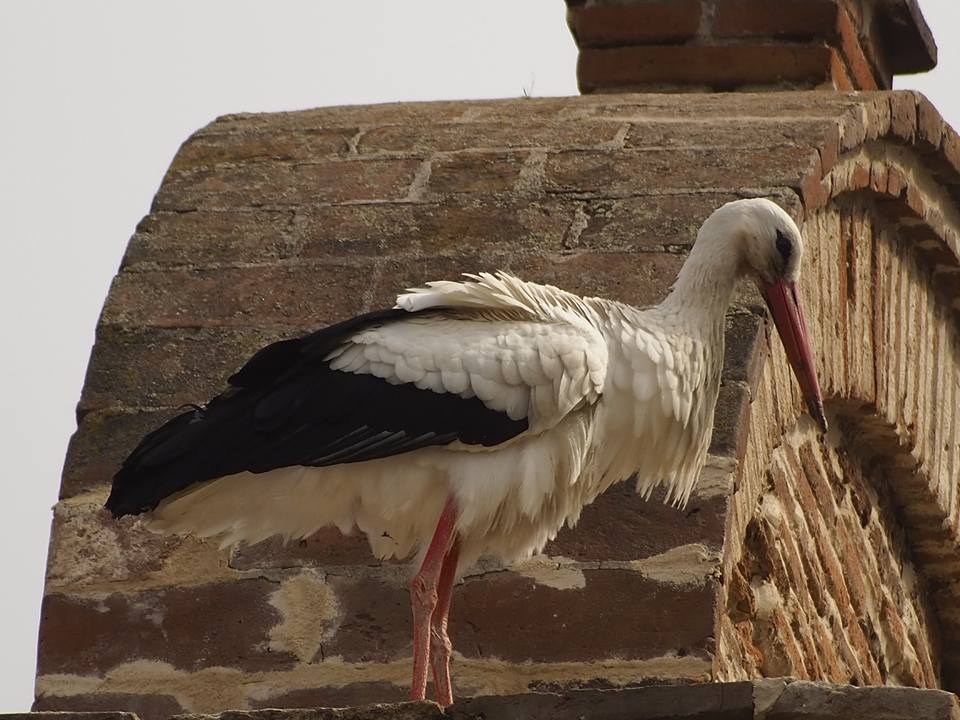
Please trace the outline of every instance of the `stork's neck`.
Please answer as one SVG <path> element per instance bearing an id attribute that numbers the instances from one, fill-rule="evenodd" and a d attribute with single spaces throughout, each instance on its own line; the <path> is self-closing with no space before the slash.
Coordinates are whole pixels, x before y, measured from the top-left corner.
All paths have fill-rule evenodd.
<path id="1" fill-rule="evenodd" d="M 722 323 L 741 273 L 741 261 L 739 249 L 731 236 L 706 236 L 702 231 L 681 270 L 669 294 L 659 306 L 666 318 L 674 318 L 687 327 L 715 328 L 718 323 Z"/>

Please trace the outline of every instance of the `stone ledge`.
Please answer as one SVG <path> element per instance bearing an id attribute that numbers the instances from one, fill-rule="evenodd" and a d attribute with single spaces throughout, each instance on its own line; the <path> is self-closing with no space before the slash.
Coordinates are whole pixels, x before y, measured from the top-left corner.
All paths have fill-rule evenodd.
<path id="1" fill-rule="evenodd" d="M 414 702 L 372 705 L 348 708 L 272 709 L 249 711 L 228 711 L 213 715 L 177 715 L 171 720 L 387 720 L 613 720 L 806 720 L 960 720 L 960 705 L 956 696 L 946 691 L 898 687 L 856 687 L 787 679 L 766 679 L 751 681 L 689 685 L 653 686 L 612 690 L 573 691 L 562 694 L 543 693 L 465 698 L 444 711 L 432 702 Z M 137 715 L 126 712 L 36 712 L 0 715 L 0 720 L 137 720 Z"/>

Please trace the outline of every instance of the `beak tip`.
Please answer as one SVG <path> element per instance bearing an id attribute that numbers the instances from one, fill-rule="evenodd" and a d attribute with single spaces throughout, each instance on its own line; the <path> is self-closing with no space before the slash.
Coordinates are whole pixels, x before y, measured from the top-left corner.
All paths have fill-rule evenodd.
<path id="1" fill-rule="evenodd" d="M 822 403 L 817 401 L 811 404 L 811 416 L 816 423 L 822 434 L 827 434 L 829 427 L 824 411 Z"/>

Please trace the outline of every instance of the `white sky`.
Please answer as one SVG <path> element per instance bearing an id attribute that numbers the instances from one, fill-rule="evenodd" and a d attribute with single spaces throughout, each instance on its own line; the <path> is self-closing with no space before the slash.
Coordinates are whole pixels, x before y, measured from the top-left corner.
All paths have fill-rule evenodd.
<path id="1" fill-rule="evenodd" d="M 0 451 L 4 499 L 0 509 L 0 712 L 23 711 L 32 703 L 36 633 L 50 519 L 67 441 L 75 426 L 74 417 L 99 311 L 128 239 L 143 215 L 180 143 L 193 131 L 226 112 L 280 110 L 353 103 L 518 96 L 525 91 L 538 96 L 575 94 L 576 50 L 566 26 L 563 0 L 411 1 L 355 0 L 351 2 L 215 0 L 84 0 L 0 0 L 0 319 L 4 340 L 0 354 Z M 960 125 L 960 96 L 955 89 L 960 70 L 960 45 L 940 47 L 940 68 L 926 77 L 903 79 L 896 86 L 922 89 L 956 127 Z M 960 29 L 960 4 L 955 0 L 921 0 L 928 21 L 943 45 Z"/>

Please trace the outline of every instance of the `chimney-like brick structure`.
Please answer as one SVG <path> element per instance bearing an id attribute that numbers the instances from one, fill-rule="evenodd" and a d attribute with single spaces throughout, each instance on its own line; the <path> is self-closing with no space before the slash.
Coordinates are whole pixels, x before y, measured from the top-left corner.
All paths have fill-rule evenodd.
<path id="1" fill-rule="evenodd" d="M 577 73 L 581 92 L 778 90 L 791 89 L 873 90 L 891 88 L 893 75 L 927 71 L 936 65 L 936 47 L 915 0 L 568 0 L 568 23 L 580 49 Z"/>

